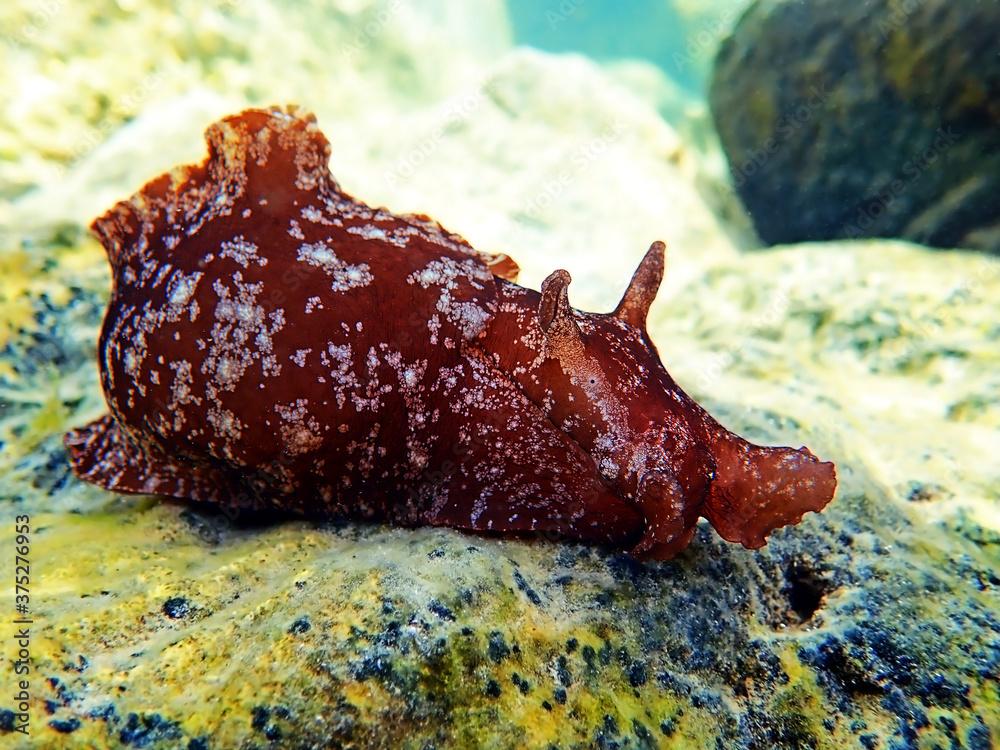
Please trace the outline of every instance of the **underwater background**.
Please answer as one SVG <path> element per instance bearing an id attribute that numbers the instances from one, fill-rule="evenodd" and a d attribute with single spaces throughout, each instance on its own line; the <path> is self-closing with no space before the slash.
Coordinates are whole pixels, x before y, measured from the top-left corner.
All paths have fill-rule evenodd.
<path id="1" fill-rule="evenodd" d="M 0 745 L 6 747 L 317 748 L 992 748 L 1000 738 L 1000 64 L 1000 3 L 974 0 L 702 0 L 521 0 L 139 1 L 10 0 L 0 6 L 0 515 L 2 526 Z M 87 229 L 91 220 L 165 170 L 202 159 L 206 126 L 243 108 L 290 102 L 313 111 L 332 145 L 331 169 L 344 189 L 370 204 L 428 214 L 481 250 L 509 253 L 532 288 L 556 267 L 572 272 L 574 307 L 610 311 L 651 240 L 668 242 L 667 273 L 648 328 L 671 375 L 727 427 L 760 444 L 806 446 L 838 465 L 839 494 L 826 510 L 777 533 L 757 552 L 725 544 L 706 525 L 675 561 L 641 564 L 613 550 L 563 543 L 483 538 L 446 530 L 236 520 L 205 506 L 103 492 L 70 474 L 61 435 L 104 412 L 94 348 L 111 283 L 103 250 Z M 19 676 L 14 582 L 19 516 L 30 517 L 30 669 Z M 18 732 L 23 678 L 30 734 Z"/>

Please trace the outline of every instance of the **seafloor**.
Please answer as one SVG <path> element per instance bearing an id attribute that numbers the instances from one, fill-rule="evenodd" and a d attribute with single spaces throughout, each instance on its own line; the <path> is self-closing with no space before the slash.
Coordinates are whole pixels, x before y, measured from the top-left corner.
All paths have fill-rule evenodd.
<path id="1" fill-rule="evenodd" d="M 1000 737 L 1000 322 L 1000 266 L 995 258 L 879 240 L 756 250 L 724 183 L 701 105 L 681 100 L 653 67 L 603 69 L 582 58 L 512 49 L 501 3 L 454 4 L 447 23 L 431 24 L 419 9 L 437 2 L 300 4 L 281 10 L 262 0 L 208 4 L 185 0 L 178 3 L 61 4 L 3 3 L 0 87 L 9 114 L 0 133 L 0 499 L 4 550 L 12 550 L 14 515 L 31 515 L 31 737 L 11 732 L 11 645 L 4 625 L 0 743 L 9 747 L 290 748 L 308 747 L 465 748 L 471 747 L 990 748 Z M 650 326 L 670 373 L 727 426 L 761 443 L 806 445 L 837 464 L 841 483 L 835 503 L 753 552 L 722 543 L 706 526 L 676 561 L 643 565 L 613 551 L 568 544 L 487 539 L 448 531 L 234 521 L 205 507 L 104 493 L 71 477 L 61 433 L 103 412 L 94 348 L 110 282 L 101 247 L 83 229 L 91 218 L 165 168 L 200 157 L 205 125 L 246 105 L 296 101 L 316 111 L 333 144 L 332 169 L 345 188 L 370 202 L 429 213 L 485 250 L 509 252 L 531 286 L 558 265 L 574 273 L 571 302 L 586 309 L 610 309 L 643 250 L 657 237 L 669 242 L 668 276 Z M 9 579 L 4 579 L 2 619 L 13 613 Z"/>

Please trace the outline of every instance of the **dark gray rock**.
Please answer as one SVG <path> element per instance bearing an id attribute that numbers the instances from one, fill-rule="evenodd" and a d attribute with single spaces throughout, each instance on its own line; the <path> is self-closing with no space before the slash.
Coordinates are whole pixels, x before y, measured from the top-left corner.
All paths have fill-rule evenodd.
<path id="1" fill-rule="evenodd" d="M 752 5 L 720 48 L 711 84 L 710 105 L 736 185 L 762 239 L 770 243 L 862 237 L 899 237 L 939 247 L 967 247 L 1000 253 L 1000 76 L 1000 3 L 941 0 L 878 0 L 849 4 L 838 0 L 760 0 Z"/>

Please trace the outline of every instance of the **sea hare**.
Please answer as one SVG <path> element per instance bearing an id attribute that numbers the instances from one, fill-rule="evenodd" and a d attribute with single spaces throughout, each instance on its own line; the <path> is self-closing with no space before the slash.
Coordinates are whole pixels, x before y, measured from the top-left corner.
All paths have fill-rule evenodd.
<path id="1" fill-rule="evenodd" d="M 329 145 L 311 116 L 291 107 L 246 111 L 209 127 L 207 161 L 164 174 L 93 222 L 113 269 L 113 290 L 99 340 L 100 376 L 110 413 L 65 436 L 72 467 L 79 477 L 115 492 L 157 494 L 250 509 L 275 508 L 307 516 L 357 518 L 508 534 L 538 532 L 621 547 L 642 558 L 669 559 L 690 542 L 700 515 L 725 539 L 756 549 L 770 532 L 830 503 L 836 487 L 835 468 L 805 449 L 754 446 L 722 427 L 676 385 L 663 366 L 644 326 L 664 270 L 664 244 L 653 242 L 612 314 L 581 312 L 568 304 L 569 272 L 557 269 L 537 291 L 514 284 L 518 267 L 508 256 L 485 254 L 423 215 L 399 215 L 367 206 L 342 191 L 328 170 Z"/>

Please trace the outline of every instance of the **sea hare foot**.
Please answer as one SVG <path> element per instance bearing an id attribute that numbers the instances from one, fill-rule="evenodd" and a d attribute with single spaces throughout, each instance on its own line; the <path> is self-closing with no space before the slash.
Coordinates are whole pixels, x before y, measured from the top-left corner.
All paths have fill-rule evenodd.
<path id="1" fill-rule="evenodd" d="M 640 557 L 666 559 L 690 543 L 698 517 L 705 516 L 725 539 L 759 548 L 770 532 L 830 503 L 836 487 L 835 468 L 802 449 L 756 447 L 726 430 L 680 389 L 664 368 L 646 331 L 646 315 L 663 275 L 665 245 L 653 242 L 614 313 L 576 311 L 568 302 L 569 273 L 560 269 L 546 279 L 540 292 L 516 285 L 517 266 L 508 256 L 481 253 L 425 216 L 399 215 L 365 205 L 342 191 L 327 169 L 330 147 L 312 117 L 294 108 L 246 111 L 209 127 L 207 161 L 162 175 L 93 223 L 113 268 L 113 289 L 99 342 L 101 380 L 111 414 L 67 434 L 66 443 L 77 476 L 116 492 L 153 493 L 238 507 L 276 507 L 310 515 L 336 515 L 500 533 L 540 532 L 623 547 Z"/>

